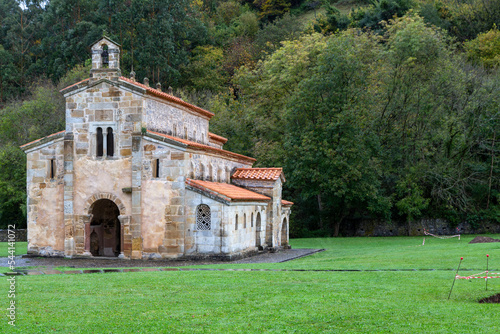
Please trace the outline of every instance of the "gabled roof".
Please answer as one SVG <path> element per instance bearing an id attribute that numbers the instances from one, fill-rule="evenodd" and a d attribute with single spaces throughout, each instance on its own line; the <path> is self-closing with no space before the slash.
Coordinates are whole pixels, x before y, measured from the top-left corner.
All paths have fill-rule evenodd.
<path id="1" fill-rule="evenodd" d="M 256 159 L 239 154 L 228 151 L 214 147 L 187 140 L 149 130 L 147 130 L 147 134 L 154 138 L 154 136 L 157 136 L 169 139 L 186 145 L 190 148 L 196 150 L 215 153 L 231 157 L 233 158 L 242 159 L 252 163 L 256 161 Z"/>
<path id="2" fill-rule="evenodd" d="M 69 89 L 77 86 L 83 83 L 87 83 L 88 85 L 88 81 L 91 79 L 89 78 L 82 80 L 78 82 L 64 88 L 59 91 L 59 92 L 63 93 L 63 91 L 69 90 Z"/>
<path id="3" fill-rule="evenodd" d="M 249 180 L 255 180 L 274 181 L 281 177 L 282 181 L 286 182 L 282 168 L 239 168 L 232 174 L 232 179 Z"/>
<path id="4" fill-rule="evenodd" d="M 147 94 L 162 98 L 162 99 L 179 104 L 189 109 L 202 115 L 210 118 L 214 116 L 213 112 L 208 111 L 196 106 L 182 100 L 182 99 L 153 88 L 140 83 L 125 77 L 120 77 L 119 80 L 123 81 L 128 83 L 146 90 Z"/>
<path id="5" fill-rule="evenodd" d="M 149 95 L 155 96 L 167 101 L 180 105 L 200 115 L 206 117 L 211 118 L 215 115 L 211 112 L 206 110 L 184 101 L 182 99 L 153 88 L 140 83 L 125 77 L 119 77 L 118 83 L 127 84 L 140 88 L 144 92 Z M 64 88 L 59 91 L 64 94 L 71 92 L 70 91 L 85 87 L 85 86 L 90 87 L 97 84 L 108 79 L 101 79 L 89 85 L 89 78 L 81 81 Z M 218 136 L 221 140 L 225 137 Z"/>
<path id="6" fill-rule="evenodd" d="M 52 134 L 38 139 L 20 146 L 20 148 L 26 151 L 26 150 L 36 146 L 64 136 L 65 134 L 65 130 Z"/>
<path id="7" fill-rule="evenodd" d="M 94 45 L 99 43 L 100 42 L 104 39 L 113 44 L 119 47 L 121 47 L 121 45 L 116 42 L 112 40 L 108 37 L 103 35 L 102 37 L 97 40 L 93 43 L 92 42 L 91 46 L 95 46 Z"/>
<path id="8" fill-rule="evenodd" d="M 186 186 L 193 188 L 190 190 L 197 190 L 210 197 L 216 197 L 213 199 L 218 199 L 228 203 L 233 202 L 267 202 L 272 199 L 269 197 L 231 184 L 197 180 L 186 179 Z"/>

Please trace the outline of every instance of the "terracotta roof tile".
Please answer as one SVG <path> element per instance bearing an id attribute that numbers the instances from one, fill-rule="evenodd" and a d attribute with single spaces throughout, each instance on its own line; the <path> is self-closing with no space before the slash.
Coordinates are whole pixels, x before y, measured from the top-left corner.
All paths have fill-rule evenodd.
<path id="1" fill-rule="evenodd" d="M 282 206 L 291 206 L 295 203 L 289 201 L 283 200 L 281 202 Z"/>
<path id="2" fill-rule="evenodd" d="M 52 134 L 42 138 L 40 138 L 31 142 L 25 144 L 19 147 L 22 148 L 23 148 L 36 143 L 41 142 L 47 139 L 58 136 L 58 135 L 66 133 L 65 132 L 65 130 Z"/>
<path id="3" fill-rule="evenodd" d="M 62 92 L 70 88 L 78 85 L 87 81 L 89 81 L 89 78 L 82 80 L 78 82 L 64 88 L 59 91 Z"/>
<path id="4" fill-rule="evenodd" d="M 213 133 L 209 132 L 208 134 L 210 139 L 211 139 L 215 141 L 220 142 L 220 143 L 225 144 L 228 140 L 227 138 L 217 135 Z"/>
<path id="5" fill-rule="evenodd" d="M 191 148 L 199 149 L 201 150 L 215 152 L 230 156 L 247 160 L 254 162 L 256 159 L 235 153 L 214 147 L 202 144 L 187 140 L 160 133 L 149 130 L 147 130 L 147 133 L 167 138 L 187 145 Z"/>
<path id="6" fill-rule="evenodd" d="M 276 180 L 281 177 L 283 178 L 283 183 L 285 180 L 282 168 L 238 168 L 232 176 L 233 179 L 242 179 L 265 180 Z"/>
<path id="7" fill-rule="evenodd" d="M 172 95 L 166 93 L 145 85 L 125 77 L 120 77 L 119 79 L 126 82 L 142 88 L 146 90 L 148 94 L 150 94 L 164 99 L 168 101 L 174 102 L 184 106 L 202 115 L 207 116 L 210 118 L 214 116 L 213 112 L 208 111 L 196 106 L 184 101 L 181 99 Z"/>
<path id="8" fill-rule="evenodd" d="M 265 202 L 272 200 L 268 196 L 262 195 L 252 191 L 230 184 L 206 181 L 187 179 L 186 184 L 195 188 L 212 193 L 213 193 L 230 201 L 267 201 Z"/>

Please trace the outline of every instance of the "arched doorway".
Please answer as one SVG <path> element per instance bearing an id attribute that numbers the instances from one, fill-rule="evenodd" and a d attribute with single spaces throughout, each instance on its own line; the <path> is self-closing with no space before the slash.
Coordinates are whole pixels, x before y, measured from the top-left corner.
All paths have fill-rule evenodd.
<path id="1" fill-rule="evenodd" d="M 288 219 L 284 218 L 282 223 L 281 236 L 281 246 L 286 246 L 288 245 L 288 241 L 287 224 L 287 220 Z"/>
<path id="2" fill-rule="evenodd" d="M 256 218 L 256 237 L 255 235 L 256 243 L 256 247 L 262 248 L 261 241 L 261 217 L 260 212 L 258 212 Z"/>
<path id="3" fill-rule="evenodd" d="M 113 201 L 106 199 L 100 199 L 92 204 L 92 220 L 90 224 L 90 235 L 88 236 L 90 239 L 90 253 L 94 256 L 117 257 L 120 253 L 120 237 L 121 233 L 120 228 L 120 223 L 118 217 L 120 213 L 118 206 Z"/>

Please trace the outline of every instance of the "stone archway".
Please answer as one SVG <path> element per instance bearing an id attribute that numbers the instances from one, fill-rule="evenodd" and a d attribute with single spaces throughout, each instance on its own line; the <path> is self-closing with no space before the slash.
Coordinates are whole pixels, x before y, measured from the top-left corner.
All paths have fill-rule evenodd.
<path id="1" fill-rule="evenodd" d="M 94 256 L 116 257 L 120 255 L 121 247 L 121 231 L 119 217 L 120 211 L 117 205 L 109 199 L 100 199 L 95 201 L 90 208 L 92 217 L 90 224 L 90 229 L 88 237 L 90 242 L 90 253 Z"/>

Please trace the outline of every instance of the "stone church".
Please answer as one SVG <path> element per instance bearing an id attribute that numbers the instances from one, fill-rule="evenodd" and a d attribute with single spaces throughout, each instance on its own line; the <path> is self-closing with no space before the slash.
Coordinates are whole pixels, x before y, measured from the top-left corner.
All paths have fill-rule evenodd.
<path id="1" fill-rule="evenodd" d="M 282 187 L 285 177 L 281 168 L 252 168 L 255 159 L 224 150 L 223 145 L 228 140 L 209 131 L 209 121 L 214 114 L 161 90 L 160 86 L 150 87 L 146 78 L 141 84 L 134 77 L 126 78 L 120 75 L 120 49 L 118 44 L 104 37 L 91 47 L 92 67 L 89 78 L 61 90 L 66 100 L 66 126 L 65 130 L 21 146 L 27 155 L 27 194 L 28 254 L 47 256 L 86 257 L 116 257 L 129 259 L 178 258 L 197 258 L 210 257 L 230 259 L 252 254 L 258 250 L 286 247 L 288 243 L 289 217 L 292 203 L 282 200 Z"/>

